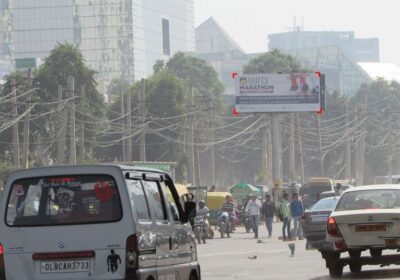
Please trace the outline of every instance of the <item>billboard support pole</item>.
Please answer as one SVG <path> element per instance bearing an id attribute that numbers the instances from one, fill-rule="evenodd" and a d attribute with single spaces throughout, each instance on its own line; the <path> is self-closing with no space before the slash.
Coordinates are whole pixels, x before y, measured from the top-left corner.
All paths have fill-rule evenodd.
<path id="1" fill-rule="evenodd" d="M 280 165 L 281 155 L 281 148 L 280 146 L 281 144 L 279 140 L 280 136 L 280 117 L 279 113 L 272 113 L 272 153 L 273 151 L 272 160 L 272 173 L 274 193 L 274 198 L 275 202 L 278 202 L 279 198 L 279 190 L 281 187 Z"/>

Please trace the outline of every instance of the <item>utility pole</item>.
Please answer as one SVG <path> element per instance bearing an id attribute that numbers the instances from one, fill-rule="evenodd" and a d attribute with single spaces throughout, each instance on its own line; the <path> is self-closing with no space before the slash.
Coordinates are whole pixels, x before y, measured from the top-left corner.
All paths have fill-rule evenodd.
<path id="1" fill-rule="evenodd" d="M 322 148 L 322 144 L 321 127 L 320 116 L 318 115 L 317 117 L 318 133 L 319 146 L 320 158 L 320 173 L 323 178 L 324 176 L 324 161 Z"/>
<path id="2" fill-rule="evenodd" d="M 191 86 L 190 91 L 190 109 L 191 113 L 190 124 L 191 127 L 190 132 L 190 145 L 189 149 L 190 153 L 190 167 L 189 169 L 190 179 L 193 186 L 196 184 L 196 176 L 195 159 L 194 138 L 194 90 L 193 86 Z"/>
<path id="3" fill-rule="evenodd" d="M 68 76 L 68 80 L 67 85 L 69 93 L 70 98 L 71 96 L 70 107 L 70 156 L 69 163 L 73 165 L 77 164 L 76 163 L 76 149 L 75 120 L 75 94 L 74 77 L 72 76 Z"/>
<path id="4" fill-rule="evenodd" d="M 262 145 L 261 164 L 261 174 L 265 176 L 263 181 L 262 184 L 266 184 L 268 182 L 267 178 L 268 172 L 268 159 L 269 161 L 268 152 L 268 141 L 267 137 L 268 131 L 267 123 L 264 130 L 263 128 L 261 131 L 262 135 Z M 266 116 L 264 116 L 265 120 L 265 122 L 267 122 Z"/>
<path id="5" fill-rule="evenodd" d="M 294 113 L 290 113 L 289 116 L 289 179 L 293 182 L 295 181 L 297 176 L 295 158 L 295 124 Z"/>
<path id="6" fill-rule="evenodd" d="M 29 168 L 29 150 L 30 120 L 30 111 L 29 109 L 32 97 L 31 92 L 29 92 L 26 99 L 26 105 L 25 107 L 27 111 L 26 116 L 24 122 L 24 135 L 23 156 L 23 167 L 27 169 Z M 28 86 L 28 90 L 30 91 L 32 87 L 32 72 L 30 68 L 28 71 L 28 82 L 27 80 Z"/>
<path id="7" fill-rule="evenodd" d="M 345 117 L 346 125 L 346 130 L 348 131 L 348 135 L 346 141 L 346 161 L 345 178 L 347 179 L 351 179 L 351 144 L 350 125 L 350 117 L 349 102 L 347 99 L 346 104 L 346 119 Z"/>
<path id="8" fill-rule="evenodd" d="M 216 181 L 215 164 L 215 146 L 213 142 L 214 142 L 214 107 L 212 99 L 210 100 L 211 104 L 211 142 L 212 142 L 210 151 L 211 163 L 212 184 L 212 185 L 216 185 Z"/>
<path id="9" fill-rule="evenodd" d="M 132 160 L 132 121 L 131 98 L 131 92 L 128 88 L 127 103 L 127 132 L 128 136 L 127 141 L 127 149 L 126 147 L 127 152 L 127 156 L 126 160 L 129 162 L 133 161 Z"/>
<path id="10" fill-rule="evenodd" d="M 13 126 L 13 146 L 14 166 L 18 169 L 20 169 L 19 147 L 19 137 L 18 126 L 18 122 L 16 122 Z M 13 101 L 12 105 L 13 107 L 13 118 L 16 119 L 18 118 L 17 101 L 16 79 L 12 79 L 11 84 L 12 86 L 11 91 L 12 89 Z"/>
<path id="11" fill-rule="evenodd" d="M 272 165 L 273 167 L 272 160 L 273 156 L 271 155 L 273 154 L 272 149 L 272 124 L 270 116 L 269 119 L 269 124 L 267 130 L 267 159 L 266 157 L 267 163 L 267 185 L 271 182 L 273 181 L 272 174 Z"/>
<path id="12" fill-rule="evenodd" d="M 273 154 L 272 161 L 273 185 L 275 197 L 274 196 L 275 202 L 279 201 L 279 190 L 280 192 L 282 186 L 281 175 L 281 148 L 280 146 L 282 145 L 280 141 L 280 117 L 279 113 L 272 113 L 272 150 Z"/>
<path id="13" fill-rule="evenodd" d="M 125 111 L 124 106 L 125 108 L 124 101 L 124 91 L 122 85 L 122 83 L 120 88 L 121 92 L 121 132 L 121 139 L 122 139 L 121 143 L 122 149 L 122 153 L 121 158 L 124 163 L 126 160 L 126 156 L 127 150 L 126 152 L 126 147 L 125 134 L 126 136 L 125 127 Z"/>
<path id="14" fill-rule="evenodd" d="M 84 142 L 85 134 L 85 130 L 83 116 L 82 115 L 82 119 L 79 121 L 78 134 L 78 141 L 79 139 L 78 146 L 78 161 L 79 163 L 83 163 L 84 159 L 84 155 L 85 151 L 84 145 L 85 141 Z M 81 84 L 79 93 L 80 99 L 81 110 L 83 110 L 85 94 L 85 89 L 83 84 L 82 86 Z"/>
<path id="15" fill-rule="evenodd" d="M 66 136 L 68 120 L 68 108 L 62 103 L 63 97 L 63 88 L 61 84 L 58 84 L 58 113 L 59 111 L 58 127 L 60 128 L 60 132 L 58 133 L 57 140 L 57 164 L 60 165 L 64 164 L 65 156 L 66 140 Z M 66 97 L 68 98 L 69 94 L 68 90 L 66 93 Z M 64 105 L 64 110 L 63 108 Z"/>
<path id="16" fill-rule="evenodd" d="M 356 170 L 356 183 L 357 185 L 361 185 L 363 184 L 364 174 L 364 168 L 365 152 L 366 130 L 367 116 L 367 112 L 368 96 L 366 95 L 364 99 L 363 112 L 364 113 L 360 114 L 364 116 L 363 122 L 361 130 L 361 135 L 358 146 L 357 152 L 358 156 L 356 162 L 357 165 Z"/>
<path id="17" fill-rule="evenodd" d="M 300 159 L 301 170 L 302 186 L 305 182 L 305 179 L 304 164 L 303 150 L 302 143 L 302 130 L 300 122 L 300 114 L 298 113 L 296 113 L 297 117 L 298 136 L 299 141 L 299 145 Z"/>
<path id="18" fill-rule="evenodd" d="M 146 126 L 145 113 L 146 115 L 145 106 L 146 89 L 145 86 L 145 79 L 141 79 L 141 91 L 140 89 L 141 96 L 141 101 L 140 99 L 141 104 L 140 109 L 141 107 L 141 119 L 142 129 L 140 135 L 140 161 L 145 162 L 146 160 L 146 147 L 145 140 Z"/>

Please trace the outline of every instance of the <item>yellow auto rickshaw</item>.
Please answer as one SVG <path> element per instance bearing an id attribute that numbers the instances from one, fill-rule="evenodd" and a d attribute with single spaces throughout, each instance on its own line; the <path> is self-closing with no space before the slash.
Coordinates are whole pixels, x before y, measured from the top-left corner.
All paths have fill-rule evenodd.
<path id="1" fill-rule="evenodd" d="M 222 207 L 225 202 L 227 194 L 228 195 L 232 195 L 228 192 L 208 192 L 207 197 L 206 204 L 209 209 L 210 216 L 209 217 L 209 223 L 212 225 L 217 225 L 218 215 L 218 214 Z"/>

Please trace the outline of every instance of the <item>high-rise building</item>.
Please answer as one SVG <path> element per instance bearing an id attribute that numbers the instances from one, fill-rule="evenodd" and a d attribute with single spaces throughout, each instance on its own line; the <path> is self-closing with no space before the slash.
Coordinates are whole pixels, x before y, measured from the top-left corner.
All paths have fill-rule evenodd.
<path id="1" fill-rule="evenodd" d="M 57 43 L 69 42 L 76 44 L 82 52 L 85 60 L 89 66 L 98 72 L 98 83 L 104 90 L 111 80 L 115 78 L 121 78 L 131 81 L 146 77 L 152 73 L 154 63 L 159 59 L 167 59 L 178 51 L 194 51 L 194 23 L 193 0 L 6 0 L 9 4 L 9 8 L 11 16 L 14 49 L 13 54 L 16 59 L 25 58 L 46 58 Z"/>
<path id="2" fill-rule="evenodd" d="M 268 35 L 269 41 L 269 50 L 276 49 L 296 57 L 306 68 L 316 71 L 320 71 L 326 75 L 326 84 L 328 92 L 339 92 L 345 95 L 354 96 L 357 92 L 362 84 L 371 80 L 371 77 L 356 63 L 361 62 L 375 63 L 379 62 L 379 39 L 375 38 L 359 39 L 355 37 L 354 32 L 318 31 L 303 31 L 298 27 L 294 31 Z"/>
<path id="3" fill-rule="evenodd" d="M 227 98 L 235 94 L 234 87 L 234 81 L 232 77 L 233 72 L 241 73 L 244 65 L 249 62 L 254 55 L 246 54 L 241 48 L 230 36 L 216 21 L 215 19 L 211 17 L 196 28 L 196 56 L 208 62 L 215 70 L 225 88 L 225 94 Z"/>
<path id="4" fill-rule="evenodd" d="M 13 47 L 11 43 L 12 41 L 11 22 L 9 0 L 0 0 L 0 79 L 6 74 L 12 71 L 13 59 Z"/>
<path id="5" fill-rule="evenodd" d="M 364 39 L 355 38 L 355 35 L 353 31 L 346 32 L 338 31 L 303 31 L 297 28 L 295 31 L 273 34 L 268 35 L 269 42 L 268 46 L 269 50 L 275 49 L 292 51 L 298 49 L 313 48 L 328 47 L 335 46 L 340 47 L 341 51 L 350 59 L 355 62 L 379 62 L 379 38 L 362 38 Z"/>

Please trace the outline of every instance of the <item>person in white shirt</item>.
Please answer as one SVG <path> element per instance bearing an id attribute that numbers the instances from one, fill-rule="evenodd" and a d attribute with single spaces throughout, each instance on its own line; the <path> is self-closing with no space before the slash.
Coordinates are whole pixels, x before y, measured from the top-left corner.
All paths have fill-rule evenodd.
<path id="1" fill-rule="evenodd" d="M 247 203 L 245 211 L 249 214 L 252 227 L 253 231 L 255 234 L 255 238 L 258 238 L 258 227 L 260 212 L 260 210 L 262 206 L 260 201 L 258 200 L 256 195 L 252 195 L 252 196 L 251 200 Z"/>

